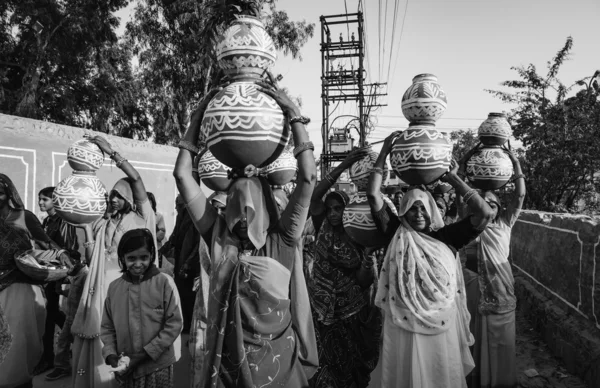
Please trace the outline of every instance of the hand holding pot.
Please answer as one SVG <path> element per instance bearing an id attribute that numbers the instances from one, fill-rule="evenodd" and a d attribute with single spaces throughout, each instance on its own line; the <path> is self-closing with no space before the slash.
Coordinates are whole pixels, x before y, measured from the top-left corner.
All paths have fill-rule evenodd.
<path id="1" fill-rule="evenodd" d="M 383 154 L 387 156 L 391 151 L 395 141 L 401 135 L 402 131 L 396 131 L 392 133 L 384 140 L 384 142 L 381 150 L 381 154 Z"/>
<path id="2" fill-rule="evenodd" d="M 359 148 L 355 149 L 349 153 L 347 157 L 341 162 L 340 167 L 342 167 L 345 169 L 349 168 L 355 163 L 360 160 L 369 155 L 369 152 L 370 148 L 364 147 L 363 148 Z"/>
<path id="3" fill-rule="evenodd" d="M 84 139 L 85 138 L 89 141 L 97 145 L 105 154 L 109 155 L 113 153 L 113 150 L 111 145 L 104 137 L 100 136 L 98 136 L 84 135 Z"/>

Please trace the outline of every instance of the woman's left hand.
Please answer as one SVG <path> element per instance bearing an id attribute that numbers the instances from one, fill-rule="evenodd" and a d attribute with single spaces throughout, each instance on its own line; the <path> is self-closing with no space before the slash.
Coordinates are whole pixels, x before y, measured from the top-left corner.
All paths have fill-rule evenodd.
<path id="1" fill-rule="evenodd" d="M 273 85 L 263 82 L 257 82 L 257 89 L 261 92 L 266 94 L 273 98 L 278 104 L 288 118 L 292 118 L 300 115 L 300 110 L 296 105 L 290 98 L 283 90 L 278 88 L 276 84 L 276 80 L 271 73 L 267 73 Z"/>
<path id="2" fill-rule="evenodd" d="M 103 137 L 101 136 L 97 136 L 85 135 L 84 138 L 85 138 L 89 141 L 95 144 L 106 154 L 110 155 L 113 151 L 111 144 Z"/>

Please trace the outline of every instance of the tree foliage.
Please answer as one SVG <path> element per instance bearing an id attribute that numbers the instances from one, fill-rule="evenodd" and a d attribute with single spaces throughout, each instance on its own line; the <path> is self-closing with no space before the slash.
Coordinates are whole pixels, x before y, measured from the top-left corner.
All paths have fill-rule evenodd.
<path id="1" fill-rule="evenodd" d="M 489 90 L 487 91 L 506 102 L 517 105 L 511 112 L 510 119 L 515 137 L 523 142 L 525 152 L 522 157 L 522 166 L 527 179 L 527 194 L 525 206 L 532 209 L 551 211 L 593 211 L 597 201 L 592 199 L 597 197 L 599 183 L 597 175 L 600 169 L 600 108 L 598 80 L 599 72 L 590 77 L 586 77 L 569 86 L 562 83 L 558 77 L 559 69 L 569 57 L 573 46 L 573 39 L 569 37 L 553 59 L 548 62 L 545 74 L 541 74 L 534 64 L 511 68 L 517 72 L 520 79 L 502 82 L 502 86 L 509 88 L 512 92 Z"/>
<path id="2" fill-rule="evenodd" d="M 453 144 L 453 159 L 458 161 L 470 150 L 477 145 L 479 141 L 478 139 L 476 130 L 472 129 L 466 129 L 464 130 L 457 130 L 450 133 L 450 138 Z"/>

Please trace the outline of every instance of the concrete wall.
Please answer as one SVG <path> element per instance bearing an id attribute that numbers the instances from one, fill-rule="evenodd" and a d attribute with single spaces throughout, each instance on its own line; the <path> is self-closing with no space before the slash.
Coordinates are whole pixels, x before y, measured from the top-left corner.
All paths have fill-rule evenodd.
<path id="1" fill-rule="evenodd" d="M 0 171 L 10 177 L 15 184 L 27 208 L 36 214 L 41 215 L 37 203 L 37 195 L 40 189 L 49 186 L 55 186 L 63 179 L 73 172 L 67 162 L 66 153 L 68 148 L 73 142 L 82 138 L 85 133 L 91 132 L 83 129 L 13 116 L 0 114 Z M 170 235 L 174 225 L 175 212 L 174 203 L 177 191 L 172 173 L 178 150 L 177 148 L 159 145 L 112 136 L 106 136 L 114 149 L 123 155 L 139 172 L 148 191 L 153 192 L 157 199 L 157 210 L 165 216 L 167 235 Z M 103 166 L 98 170 L 97 175 L 109 191 L 117 180 L 125 176 L 122 171 L 112 164 L 107 157 Z"/>
<path id="2" fill-rule="evenodd" d="M 586 216 L 524 211 L 513 228 L 511 243 L 511 254 L 516 282 L 516 289 L 519 305 L 532 321 L 556 356 L 563 359 L 568 370 L 584 379 L 589 387 L 600 387 L 600 261 L 598 247 L 600 240 L 600 221 Z"/>

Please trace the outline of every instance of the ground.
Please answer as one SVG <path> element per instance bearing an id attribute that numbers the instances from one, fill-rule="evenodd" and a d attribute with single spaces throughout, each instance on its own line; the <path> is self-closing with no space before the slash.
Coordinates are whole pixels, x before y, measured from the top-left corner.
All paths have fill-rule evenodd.
<path id="1" fill-rule="evenodd" d="M 553 357 L 548 347 L 519 310 L 517 310 L 517 363 L 519 387 L 526 388 L 587 388 L 582 380 L 566 372 L 563 364 L 560 360 Z M 189 388 L 189 372 L 188 368 L 189 354 L 184 351 L 181 360 L 175 365 L 175 388 Z M 34 388 L 71 388 L 70 379 L 66 378 L 53 382 L 45 382 L 43 376 L 38 376 L 34 381 Z M 373 373 L 370 387 L 379 387 L 379 376 L 380 370 L 376 369 Z M 187 343 L 188 335 L 183 335 L 182 343 Z"/>

